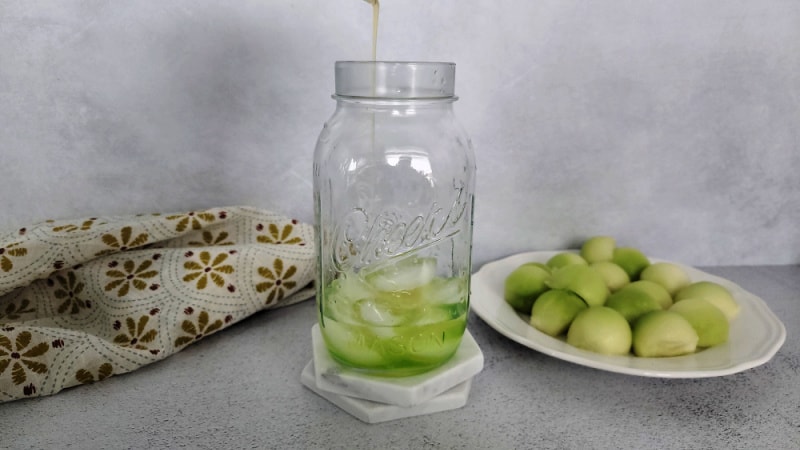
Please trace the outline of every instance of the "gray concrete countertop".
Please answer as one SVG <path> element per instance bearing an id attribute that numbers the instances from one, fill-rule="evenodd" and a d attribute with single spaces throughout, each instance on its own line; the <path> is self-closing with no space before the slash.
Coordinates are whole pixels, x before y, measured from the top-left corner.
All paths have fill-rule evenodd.
<path id="1" fill-rule="evenodd" d="M 466 448 L 487 449 L 524 448 L 737 448 L 800 449 L 800 266 L 714 267 L 703 270 L 729 279 L 762 298 L 787 327 L 787 341 L 771 361 L 756 368 L 725 377 L 698 379 L 656 379 L 617 374 L 588 368 L 545 356 L 503 337 L 472 313 L 468 327 L 485 354 L 485 369 L 475 378 L 468 404 L 462 409 L 371 425 L 359 421 L 301 385 L 300 372 L 311 357 L 310 330 L 315 320 L 314 301 L 256 315 L 229 329 L 212 336 L 163 361 L 95 384 L 69 389 L 55 395 L 0 405 L 0 421 L 3 427 L 0 448 L 78 448 L 82 449 L 225 448 Z"/>

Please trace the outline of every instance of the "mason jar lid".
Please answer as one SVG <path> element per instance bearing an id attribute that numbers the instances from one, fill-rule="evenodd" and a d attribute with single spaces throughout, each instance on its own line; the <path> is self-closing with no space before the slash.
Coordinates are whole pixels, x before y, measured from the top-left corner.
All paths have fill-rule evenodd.
<path id="1" fill-rule="evenodd" d="M 349 97 L 400 100 L 407 99 L 443 99 L 454 98 L 455 63 L 445 62 L 404 62 L 382 61 L 336 61 L 335 66 L 335 97 Z"/>

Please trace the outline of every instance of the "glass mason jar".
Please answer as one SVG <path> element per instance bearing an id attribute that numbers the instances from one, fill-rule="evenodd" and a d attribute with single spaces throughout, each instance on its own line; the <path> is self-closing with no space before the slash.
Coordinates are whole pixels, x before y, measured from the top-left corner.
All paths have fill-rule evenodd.
<path id="1" fill-rule="evenodd" d="M 316 238 L 318 261 L 316 287 L 320 329 L 331 356 L 345 366 L 374 375 L 403 376 L 421 373 L 442 365 L 456 352 L 465 329 L 468 312 L 475 168 L 472 144 L 453 114 L 455 64 L 434 62 L 362 62 L 348 61 L 335 64 L 335 112 L 326 123 L 318 139 L 314 159 L 314 193 Z"/>

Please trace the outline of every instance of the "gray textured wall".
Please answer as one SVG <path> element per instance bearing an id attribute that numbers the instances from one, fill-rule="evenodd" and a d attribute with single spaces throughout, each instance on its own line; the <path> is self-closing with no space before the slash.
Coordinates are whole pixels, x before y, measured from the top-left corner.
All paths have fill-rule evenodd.
<path id="1" fill-rule="evenodd" d="M 588 235 L 605 233 L 656 256 L 696 264 L 800 263 L 800 2 L 773 0 L 578 1 L 384 0 L 378 57 L 384 59 L 450 60 L 457 63 L 457 114 L 474 139 L 479 170 L 475 241 L 475 264 L 518 251 L 570 247 Z M 366 59 L 370 51 L 371 8 L 360 0 L 124 1 L 84 0 L 1 0 L 0 11 L 0 229 L 12 229 L 41 219 L 182 210 L 238 204 L 266 207 L 311 222 L 311 161 L 317 133 L 332 111 L 333 62 L 338 59 Z"/>

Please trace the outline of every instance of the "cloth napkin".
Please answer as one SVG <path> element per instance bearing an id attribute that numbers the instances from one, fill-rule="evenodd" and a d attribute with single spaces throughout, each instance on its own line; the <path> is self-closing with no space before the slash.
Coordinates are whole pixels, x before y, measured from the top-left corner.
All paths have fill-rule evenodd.
<path id="1" fill-rule="evenodd" d="M 313 297 L 314 260 L 313 227 L 269 211 L 248 207 L 233 207 L 181 213 L 87 218 L 78 220 L 56 221 L 50 220 L 0 235 L 0 402 L 53 394 L 72 386 L 99 381 L 114 375 L 126 373 L 174 354 L 204 337 L 224 329 L 259 311 L 288 305 Z"/>

